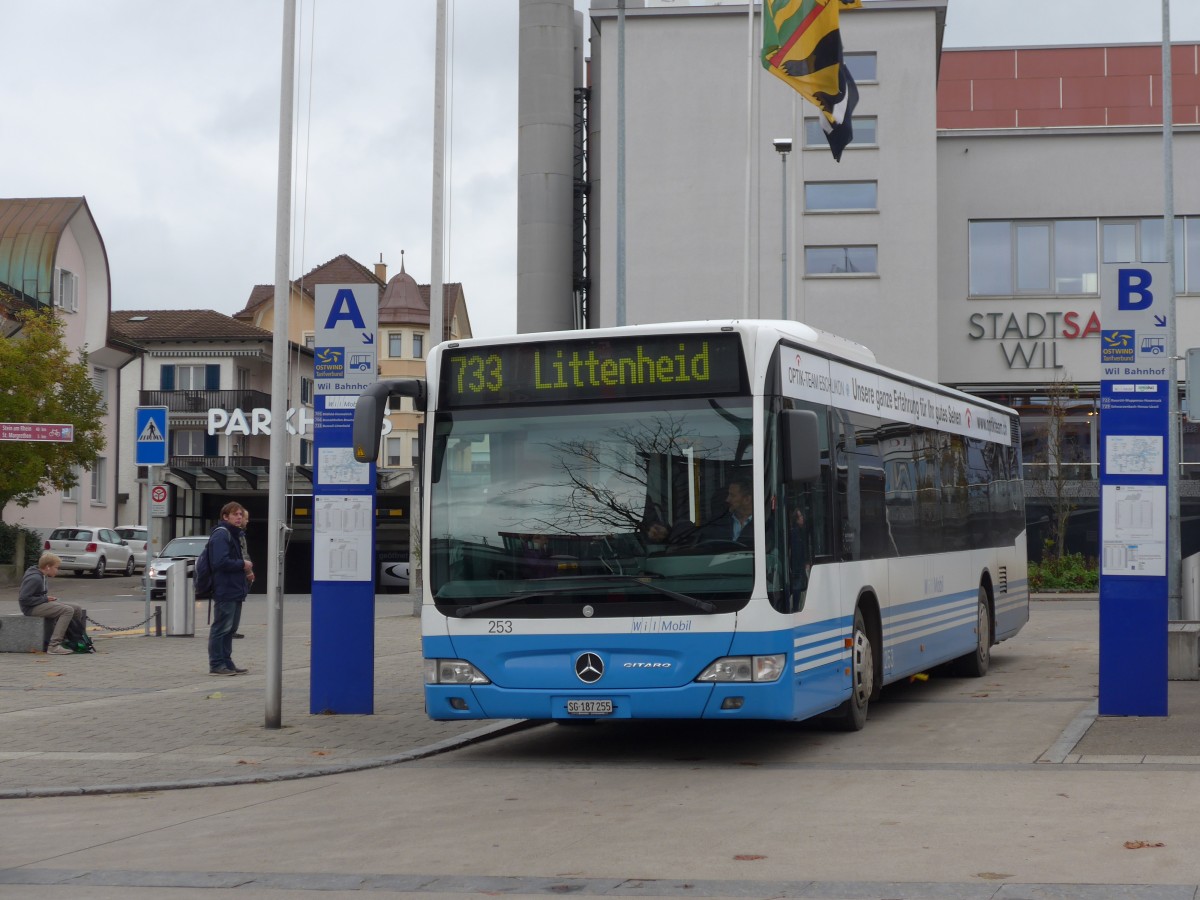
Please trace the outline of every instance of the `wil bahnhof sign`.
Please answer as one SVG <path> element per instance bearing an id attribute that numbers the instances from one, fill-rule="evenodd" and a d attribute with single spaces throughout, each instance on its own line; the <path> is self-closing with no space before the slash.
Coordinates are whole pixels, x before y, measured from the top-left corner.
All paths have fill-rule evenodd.
<path id="1" fill-rule="evenodd" d="M 1169 391 L 1175 390 L 1174 361 L 1165 358 L 1166 335 L 1173 314 L 1168 266 L 1160 264 L 1104 266 L 1102 285 L 1100 450 L 1101 525 L 1099 713 L 1103 715 L 1167 715 L 1168 535 L 1167 475 L 1168 465 Z"/>

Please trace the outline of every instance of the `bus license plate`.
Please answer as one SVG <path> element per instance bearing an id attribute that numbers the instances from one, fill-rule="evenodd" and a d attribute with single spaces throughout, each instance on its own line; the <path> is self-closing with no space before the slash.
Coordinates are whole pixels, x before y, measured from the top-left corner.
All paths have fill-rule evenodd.
<path id="1" fill-rule="evenodd" d="M 611 715 L 613 711 L 613 705 L 611 699 L 591 699 L 587 700 L 567 700 L 567 712 L 571 715 L 583 715 L 587 716 L 606 715 Z"/>

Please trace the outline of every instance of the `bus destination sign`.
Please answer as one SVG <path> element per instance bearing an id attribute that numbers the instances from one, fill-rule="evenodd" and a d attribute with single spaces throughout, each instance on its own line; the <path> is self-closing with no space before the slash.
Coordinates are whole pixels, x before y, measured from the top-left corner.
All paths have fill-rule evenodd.
<path id="1" fill-rule="evenodd" d="M 664 335 L 462 347 L 445 350 L 442 358 L 440 407 L 459 408 L 505 403 L 577 402 L 592 400 L 616 400 L 662 396 L 712 396 L 745 391 L 745 376 L 739 336 L 731 333 Z"/>

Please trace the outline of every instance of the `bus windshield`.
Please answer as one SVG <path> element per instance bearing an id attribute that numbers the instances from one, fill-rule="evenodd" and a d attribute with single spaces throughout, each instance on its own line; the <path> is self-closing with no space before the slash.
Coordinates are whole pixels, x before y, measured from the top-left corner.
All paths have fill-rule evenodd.
<path id="1" fill-rule="evenodd" d="M 691 614 L 739 608 L 749 598 L 754 570 L 753 526 L 747 521 L 739 534 L 731 515 L 730 485 L 750 486 L 752 409 L 749 397 L 693 398 L 457 410 L 437 415 L 430 484 L 430 589 L 440 610 L 459 616 L 503 604 L 505 616 Z"/>

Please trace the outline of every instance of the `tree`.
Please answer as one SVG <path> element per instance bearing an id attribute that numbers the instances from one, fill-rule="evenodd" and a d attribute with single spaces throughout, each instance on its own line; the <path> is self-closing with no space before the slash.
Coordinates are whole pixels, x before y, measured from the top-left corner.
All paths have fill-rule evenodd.
<path id="1" fill-rule="evenodd" d="M 1077 507 L 1075 501 L 1079 490 L 1077 477 L 1072 477 L 1072 468 L 1079 454 L 1068 426 L 1068 418 L 1078 405 L 1079 393 L 1078 386 L 1064 377 L 1055 379 L 1046 389 L 1048 424 L 1048 463 L 1047 474 L 1052 502 L 1053 515 L 1045 548 L 1052 559 L 1062 559 L 1066 554 L 1067 531 L 1070 517 Z"/>
<path id="2" fill-rule="evenodd" d="M 0 422 L 74 425 L 74 439 L 71 443 L 0 441 L 0 516 L 10 501 L 24 507 L 41 495 L 74 487 L 78 481 L 77 470 L 91 468 L 104 447 L 103 424 L 103 399 L 92 383 L 86 348 L 76 354 L 65 345 L 63 323 L 49 312 L 26 310 L 17 315 L 22 327 L 12 336 L 0 336 Z"/>

